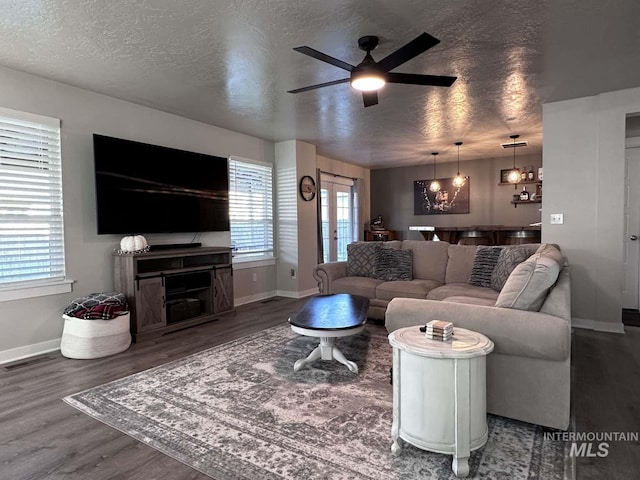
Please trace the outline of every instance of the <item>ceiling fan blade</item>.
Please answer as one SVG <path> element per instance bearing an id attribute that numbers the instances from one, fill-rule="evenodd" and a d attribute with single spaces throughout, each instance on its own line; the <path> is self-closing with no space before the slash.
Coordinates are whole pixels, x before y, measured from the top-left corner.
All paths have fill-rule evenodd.
<path id="1" fill-rule="evenodd" d="M 387 82 L 392 83 L 409 84 L 420 85 L 435 86 L 450 87 L 458 77 L 414 74 L 402 73 L 387 73 L 385 76 Z"/>
<path id="2" fill-rule="evenodd" d="M 310 47 L 306 46 L 292 48 L 296 51 L 312 57 L 318 60 L 322 61 L 351 72 L 354 66 L 335 58 L 318 51 Z"/>
<path id="3" fill-rule="evenodd" d="M 378 62 L 376 63 L 382 70 L 387 72 L 395 68 L 440 43 L 440 41 L 427 33 L 423 33 L 416 38 Z"/>
<path id="4" fill-rule="evenodd" d="M 349 82 L 351 78 L 346 78 L 344 79 L 336 80 L 310 86 L 292 90 L 286 93 L 299 93 L 334 85 Z"/>
<path id="5" fill-rule="evenodd" d="M 378 98 L 377 91 L 366 91 L 362 93 L 363 97 L 364 107 L 368 107 L 370 106 L 377 105 L 378 103 Z"/>

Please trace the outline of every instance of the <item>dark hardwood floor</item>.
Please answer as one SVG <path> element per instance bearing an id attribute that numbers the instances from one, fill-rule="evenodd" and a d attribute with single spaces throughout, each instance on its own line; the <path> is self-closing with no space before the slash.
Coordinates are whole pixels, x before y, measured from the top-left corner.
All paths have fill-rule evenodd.
<path id="1" fill-rule="evenodd" d="M 210 323 L 172 333 L 154 340 L 133 344 L 129 350 L 115 356 L 92 360 L 73 360 L 62 357 L 58 352 L 0 367 L 0 480 L 74 479 L 91 480 L 114 479 L 167 480 L 206 479 L 210 478 L 79 412 L 62 401 L 62 397 L 138 372 L 275 325 L 286 323 L 287 318 L 302 306 L 304 300 L 277 298 L 272 300 L 239 307 L 236 312 Z M 640 328 L 627 327 L 627 335 L 605 334 L 581 330 L 574 333 L 574 408 L 577 431 L 638 431 L 640 427 Z M 577 459 L 577 479 L 624 479 L 637 478 L 640 471 L 640 451 L 637 444 L 617 443 L 610 447 L 608 457 Z M 385 328 L 380 325 L 373 325 L 369 328 Z"/>

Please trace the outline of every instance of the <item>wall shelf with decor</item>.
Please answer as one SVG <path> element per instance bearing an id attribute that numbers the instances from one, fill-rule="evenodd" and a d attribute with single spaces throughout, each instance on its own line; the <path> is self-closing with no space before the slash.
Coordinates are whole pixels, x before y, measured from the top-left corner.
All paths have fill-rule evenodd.
<path id="1" fill-rule="evenodd" d="M 517 208 L 517 205 L 524 204 L 540 204 L 541 202 L 542 201 L 537 199 L 535 200 L 512 200 L 511 203 L 512 204 L 514 205 L 514 208 Z"/>
<path id="2" fill-rule="evenodd" d="M 525 184 L 542 184 L 542 180 L 530 180 L 532 181 L 526 180 L 528 181 L 519 181 L 515 184 L 510 182 L 501 182 L 497 184 L 500 186 L 511 186 Z"/>

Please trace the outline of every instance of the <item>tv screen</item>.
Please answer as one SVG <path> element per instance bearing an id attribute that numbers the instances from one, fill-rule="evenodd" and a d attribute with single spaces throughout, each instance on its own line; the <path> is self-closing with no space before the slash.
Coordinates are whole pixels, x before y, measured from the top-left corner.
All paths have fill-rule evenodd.
<path id="1" fill-rule="evenodd" d="M 93 137 L 98 234 L 132 234 L 186 232 L 229 231 L 229 192 L 228 163 L 226 158 L 197 153 L 94 134 Z"/>

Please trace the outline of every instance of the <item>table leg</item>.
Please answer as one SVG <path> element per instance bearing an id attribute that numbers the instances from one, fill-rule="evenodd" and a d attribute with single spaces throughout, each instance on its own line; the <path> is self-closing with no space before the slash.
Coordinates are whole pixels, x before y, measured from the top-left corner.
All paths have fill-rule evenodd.
<path id="1" fill-rule="evenodd" d="M 336 360 L 347 367 L 352 372 L 358 374 L 358 367 L 356 363 L 348 360 L 340 350 L 335 345 L 336 341 L 336 337 L 320 337 L 320 344 L 311 352 L 307 358 L 298 360 L 294 364 L 294 371 L 297 371 L 301 369 L 306 365 L 318 359 L 329 360 Z"/>
<path id="2" fill-rule="evenodd" d="M 297 360 L 294 364 L 294 371 L 297 371 L 304 367 L 305 365 L 314 361 L 321 358 L 321 348 L 322 347 L 318 346 L 311 352 L 307 358 Z"/>
<path id="3" fill-rule="evenodd" d="M 399 455 L 402 450 L 402 440 L 399 435 L 400 425 L 400 370 L 399 366 L 400 358 L 400 350 L 397 348 L 393 348 L 392 371 L 392 376 L 393 380 L 392 387 L 393 394 L 392 413 L 392 425 L 391 430 L 392 442 L 391 449 L 392 455 Z"/>
<path id="4" fill-rule="evenodd" d="M 470 390 L 470 363 L 468 359 L 455 359 L 455 431 L 455 449 L 452 464 L 452 469 L 456 476 L 461 477 L 466 477 L 469 473 L 469 468 L 468 461 L 470 454 Z"/>
<path id="5" fill-rule="evenodd" d="M 335 346 L 332 351 L 333 358 L 344 365 L 352 372 L 358 374 L 358 368 L 357 364 L 351 361 L 347 360 L 341 351 Z"/>

